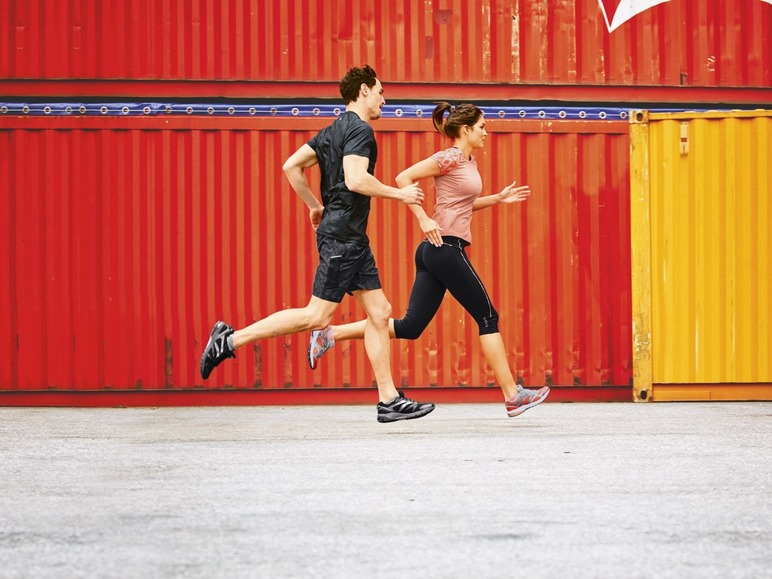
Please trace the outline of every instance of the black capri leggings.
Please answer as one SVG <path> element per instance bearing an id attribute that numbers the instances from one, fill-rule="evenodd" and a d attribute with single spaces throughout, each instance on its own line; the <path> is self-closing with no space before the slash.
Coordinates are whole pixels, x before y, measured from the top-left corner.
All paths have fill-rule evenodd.
<path id="1" fill-rule="evenodd" d="M 443 245 L 439 248 L 426 241 L 420 243 L 415 253 L 416 276 L 409 300 L 408 309 L 404 318 L 394 321 L 395 338 L 415 340 L 419 337 L 434 317 L 444 297 L 446 290 L 464 307 L 478 324 L 480 335 L 498 333 L 498 314 L 493 306 L 485 288 L 465 252 L 467 242 L 457 237 L 443 235 Z"/>

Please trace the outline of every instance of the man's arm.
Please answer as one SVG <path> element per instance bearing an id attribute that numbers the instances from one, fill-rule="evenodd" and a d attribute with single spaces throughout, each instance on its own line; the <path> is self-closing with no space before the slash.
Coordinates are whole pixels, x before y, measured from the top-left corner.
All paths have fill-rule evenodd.
<path id="1" fill-rule="evenodd" d="M 318 160 L 314 149 L 307 144 L 304 144 L 292 155 L 287 160 L 283 166 L 283 170 L 289 181 L 292 188 L 309 208 L 310 212 L 310 218 L 313 228 L 316 229 L 319 225 L 324 207 L 312 191 L 305 174 L 305 170 L 317 164 Z"/>
<path id="2" fill-rule="evenodd" d="M 397 199 L 407 204 L 420 204 L 423 200 L 424 196 L 422 191 L 416 183 L 411 183 L 399 189 L 382 183 L 367 171 L 369 164 L 369 158 L 357 155 L 345 155 L 343 159 L 343 167 L 346 186 L 349 190 L 367 196 Z"/>

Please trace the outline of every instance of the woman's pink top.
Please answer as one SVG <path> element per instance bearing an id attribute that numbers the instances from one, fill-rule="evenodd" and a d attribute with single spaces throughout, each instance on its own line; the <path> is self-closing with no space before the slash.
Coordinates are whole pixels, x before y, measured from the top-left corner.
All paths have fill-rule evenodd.
<path id="1" fill-rule="evenodd" d="M 468 160 L 459 148 L 453 147 L 435 153 L 432 157 L 438 164 L 441 172 L 440 176 L 435 177 L 436 195 L 435 212 L 432 218 L 439 224 L 443 236 L 449 235 L 463 239 L 471 244 L 472 239 L 470 227 L 474 202 L 482 192 L 482 182 L 474 155 Z"/>

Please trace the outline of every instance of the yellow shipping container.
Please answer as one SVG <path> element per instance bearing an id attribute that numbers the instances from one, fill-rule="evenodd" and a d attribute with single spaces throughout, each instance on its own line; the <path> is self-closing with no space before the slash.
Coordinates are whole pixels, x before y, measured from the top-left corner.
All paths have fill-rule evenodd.
<path id="1" fill-rule="evenodd" d="M 634 393 L 636 401 L 691 400 L 772 400 L 771 282 L 772 268 L 772 204 L 769 197 L 772 190 L 772 111 L 747 111 L 692 113 L 652 113 L 634 110 L 631 116 L 631 244 L 633 307 Z"/>

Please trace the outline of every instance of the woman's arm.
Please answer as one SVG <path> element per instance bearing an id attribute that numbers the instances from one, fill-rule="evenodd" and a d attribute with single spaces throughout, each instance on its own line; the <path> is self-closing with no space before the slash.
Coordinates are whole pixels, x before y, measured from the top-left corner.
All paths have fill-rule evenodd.
<path id="1" fill-rule="evenodd" d="M 500 203 L 508 204 L 525 201 L 529 197 L 531 192 L 529 186 L 525 185 L 517 188 L 514 180 L 513 183 L 507 186 L 497 194 L 490 195 L 479 197 L 475 201 L 473 205 L 473 211 L 475 211 L 496 205 Z"/>
<path id="2" fill-rule="evenodd" d="M 430 157 L 419 162 L 409 167 L 400 173 L 396 178 L 397 186 L 404 187 L 419 180 L 440 175 L 440 168 L 436 161 Z M 410 209 L 416 217 L 422 231 L 426 236 L 430 243 L 438 247 L 442 245 L 441 230 L 436 222 L 428 216 L 421 205 L 409 205 Z"/>

